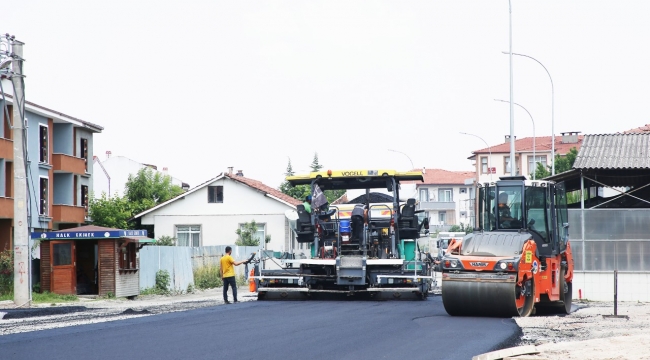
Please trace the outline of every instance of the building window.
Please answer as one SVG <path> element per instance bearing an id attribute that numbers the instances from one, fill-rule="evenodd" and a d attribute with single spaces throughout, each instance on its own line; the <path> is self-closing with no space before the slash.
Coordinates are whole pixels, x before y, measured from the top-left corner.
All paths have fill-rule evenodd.
<path id="1" fill-rule="evenodd" d="M 482 157 L 480 158 L 481 166 L 481 173 L 484 174 L 488 174 L 489 172 L 488 162 L 488 158 L 486 157 Z"/>
<path id="2" fill-rule="evenodd" d="M 528 156 L 528 170 L 529 174 L 533 174 L 536 170 L 537 166 L 536 163 L 541 163 L 545 168 L 547 164 L 546 161 L 546 155 L 540 155 L 542 156 L 538 156 L 532 157 L 534 156 Z"/>
<path id="3" fill-rule="evenodd" d="M 223 186 L 208 186 L 208 202 L 211 203 L 223 203 Z"/>
<path id="4" fill-rule="evenodd" d="M 264 244 L 265 240 L 265 224 L 263 223 L 256 223 L 257 227 L 257 231 L 252 237 L 253 239 L 257 239 L 258 240 L 260 244 Z M 241 232 L 242 231 L 244 231 L 244 224 L 239 224 Z"/>
<path id="5" fill-rule="evenodd" d="M 428 202 L 429 200 L 428 189 L 420 189 L 420 202 Z"/>
<path id="6" fill-rule="evenodd" d="M 49 191 L 49 189 L 48 178 L 40 178 L 40 182 L 39 191 L 40 189 L 39 195 L 40 193 L 39 211 L 40 215 L 48 215 Z"/>
<path id="7" fill-rule="evenodd" d="M 48 163 L 49 148 L 48 145 L 48 127 L 43 125 L 39 125 L 39 163 Z"/>
<path id="8" fill-rule="evenodd" d="M 120 259 L 120 269 L 125 270 L 133 270 L 137 269 L 136 246 L 136 242 L 128 242 L 122 244 L 119 249 Z"/>
<path id="9" fill-rule="evenodd" d="M 201 227 L 197 225 L 178 225 L 176 228 L 176 236 L 178 240 L 177 242 L 178 246 L 200 247 Z"/>
<path id="10" fill-rule="evenodd" d="M 504 167 L 505 171 L 504 174 L 510 174 L 511 172 L 510 162 L 510 158 L 509 156 L 505 156 L 504 159 Z M 518 163 L 519 163 L 519 157 L 515 156 L 515 162 Z M 517 168 L 516 174 L 519 174 L 519 169 Z"/>
<path id="11" fill-rule="evenodd" d="M 439 189 L 438 192 L 438 201 L 441 202 L 452 202 L 453 200 L 453 193 L 452 189 Z"/>
<path id="12" fill-rule="evenodd" d="M 84 185 L 82 185 L 81 188 L 81 206 L 83 206 L 84 207 L 86 212 L 88 212 L 88 186 Z"/>
<path id="13" fill-rule="evenodd" d="M 446 212 L 439 212 L 439 222 L 441 225 L 445 225 L 446 219 Z"/>
<path id="14" fill-rule="evenodd" d="M 88 139 L 82 138 L 80 140 L 80 156 L 85 162 L 85 171 L 88 172 Z"/>

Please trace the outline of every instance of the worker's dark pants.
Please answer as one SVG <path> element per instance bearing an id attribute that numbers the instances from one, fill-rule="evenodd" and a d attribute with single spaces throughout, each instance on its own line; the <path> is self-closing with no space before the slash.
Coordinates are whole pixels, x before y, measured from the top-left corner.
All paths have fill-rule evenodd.
<path id="1" fill-rule="evenodd" d="M 228 300 L 227 296 L 228 288 L 229 284 L 232 288 L 234 301 L 237 301 L 237 293 L 236 280 L 235 276 L 230 276 L 232 277 L 227 277 L 223 278 L 223 295 L 224 301 Z"/>

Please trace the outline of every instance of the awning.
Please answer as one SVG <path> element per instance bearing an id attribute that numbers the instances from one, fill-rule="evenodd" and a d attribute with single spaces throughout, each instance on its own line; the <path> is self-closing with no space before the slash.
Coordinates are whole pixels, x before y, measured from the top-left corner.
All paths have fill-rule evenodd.
<path id="1" fill-rule="evenodd" d="M 147 237 L 147 230 L 121 230 L 117 229 L 103 230 L 86 230 L 82 228 L 77 228 L 48 232 L 31 232 L 31 238 L 35 240 L 47 241 L 48 240 L 94 240 L 117 239 L 126 239 L 141 243 L 151 243 L 156 240 Z"/>

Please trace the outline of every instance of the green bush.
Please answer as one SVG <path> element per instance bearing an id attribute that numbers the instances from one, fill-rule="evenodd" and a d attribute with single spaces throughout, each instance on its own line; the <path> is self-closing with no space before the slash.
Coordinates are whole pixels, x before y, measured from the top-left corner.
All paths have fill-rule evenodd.
<path id="1" fill-rule="evenodd" d="M 168 271 L 166 270 L 159 270 L 156 274 L 155 284 L 156 289 L 164 293 L 165 293 L 169 292 L 170 282 L 170 275 Z"/>
<path id="2" fill-rule="evenodd" d="M 153 245 L 158 246 L 175 246 L 176 242 L 177 242 L 177 238 L 165 235 L 158 238 L 153 244 Z"/>
<path id="3" fill-rule="evenodd" d="M 220 267 L 215 265 L 205 266 L 199 268 L 194 271 L 194 284 L 196 288 L 201 289 L 207 289 L 221 287 L 223 286 L 223 282 L 220 276 Z"/>
<path id="4" fill-rule="evenodd" d="M 243 286 L 247 286 L 248 284 L 248 282 L 246 278 L 246 275 L 237 275 L 236 278 L 236 283 L 238 288 Z"/>
<path id="5" fill-rule="evenodd" d="M 13 256 L 14 254 L 12 249 L 8 249 L 0 252 L 0 294 L 5 294 L 13 292 L 13 282 L 14 260 Z"/>

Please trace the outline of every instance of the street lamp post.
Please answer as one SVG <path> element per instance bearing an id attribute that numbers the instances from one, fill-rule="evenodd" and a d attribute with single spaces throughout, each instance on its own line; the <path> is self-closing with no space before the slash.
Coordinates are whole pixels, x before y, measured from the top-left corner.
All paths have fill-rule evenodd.
<path id="1" fill-rule="evenodd" d="M 536 143 L 535 124 L 533 118 L 529 111 L 524 107 L 521 105 L 517 103 L 513 103 L 513 104 L 518 106 L 525 110 L 528 114 L 530 116 L 533 127 L 533 157 L 534 161 L 533 176 L 533 180 L 535 180 L 535 172 L 537 163 L 536 158 Z M 507 103 L 509 102 L 504 100 L 498 99 L 493 99 L 496 101 L 505 102 L 503 103 Z"/>
<path id="2" fill-rule="evenodd" d="M 552 175 L 555 175 L 555 144 L 554 121 L 554 87 L 552 78 L 549 71 L 547 69 L 540 61 L 530 56 L 523 54 L 508 52 L 503 52 L 501 53 L 519 56 L 526 57 L 535 61 L 543 67 L 549 77 L 551 83 L 552 97 L 552 139 L 551 143 L 552 159 Z"/>
<path id="3" fill-rule="evenodd" d="M 488 163 L 488 171 L 490 175 L 490 183 L 492 180 L 491 159 L 491 147 L 484 139 L 477 135 L 463 132 L 460 132 L 460 134 L 466 135 L 473 136 L 480 139 L 481 140 L 485 143 L 487 147 L 489 152 Z"/>
<path id="4" fill-rule="evenodd" d="M 411 164 L 411 169 L 415 170 L 413 163 L 411 159 L 406 153 L 399 151 L 391 149 L 388 149 L 388 151 L 399 153 L 407 157 L 409 160 Z"/>

